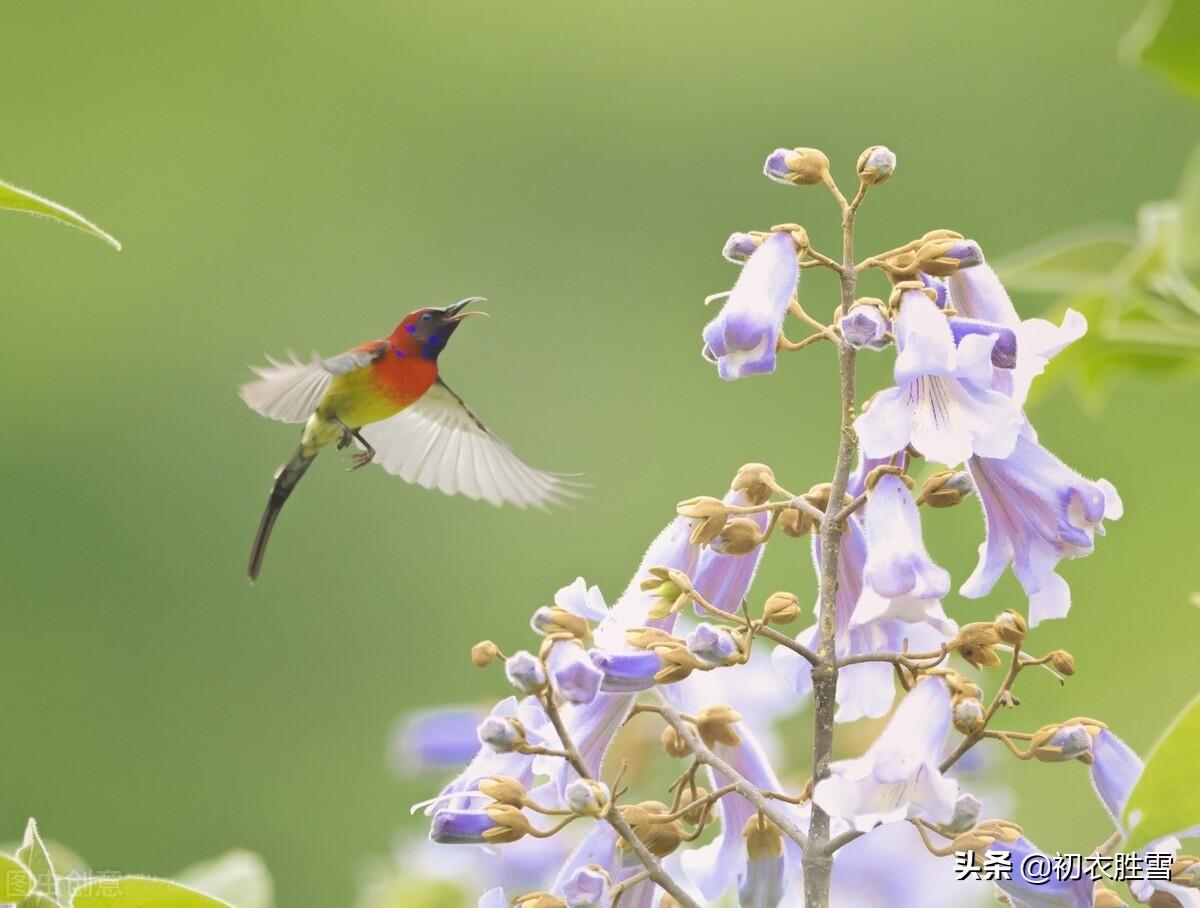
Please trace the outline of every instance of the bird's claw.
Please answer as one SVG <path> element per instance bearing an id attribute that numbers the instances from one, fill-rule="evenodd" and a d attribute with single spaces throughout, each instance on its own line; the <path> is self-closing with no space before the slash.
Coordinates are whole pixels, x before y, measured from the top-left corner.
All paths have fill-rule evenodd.
<path id="1" fill-rule="evenodd" d="M 355 471 L 371 464 L 376 453 L 372 450 L 355 453 L 351 458 L 352 464 L 347 471 Z"/>

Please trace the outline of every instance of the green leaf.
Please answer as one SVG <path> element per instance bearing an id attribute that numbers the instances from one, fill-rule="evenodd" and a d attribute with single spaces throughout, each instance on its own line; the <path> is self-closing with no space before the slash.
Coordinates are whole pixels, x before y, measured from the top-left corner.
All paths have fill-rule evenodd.
<path id="1" fill-rule="evenodd" d="M 1124 824 L 1129 831 L 1125 850 L 1136 850 L 1159 838 L 1181 834 L 1200 826 L 1200 788 L 1196 775 L 1197 759 L 1200 754 L 1200 696 L 1198 696 L 1172 724 L 1150 754 L 1143 771 L 1128 799 L 1124 812 Z"/>
<path id="2" fill-rule="evenodd" d="M 56 894 L 56 877 L 52 860 L 48 851 L 38 832 L 36 821 L 31 817 L 27 824 L 22 845 L 16 853 L 16 857 L 31 871 L 35 878 L 37 891 L 51 895 Z"/>
<path id="3" fill-rule="evenodd" d="M 1200 4 L 1193 0 L 1154 0 L 1125 36 L 1122 45 L 1122 55 L 1128 60 L 1166 78 L 1178 88 L 1200 96 Z"/>
<path id="4" fill-rule="evenodd" d="M 76 890 L 72 899 L 72 908 L 232 908 L 229 903 L 198 892 L 190 888 L 169 881 L 144 877 L 124 876 L 95 880 Z"/>
<path id="5" fill-rule="evenodd" d="M 1200 145 L 1191 154 L 1185 166 L 1181 180 L 1178 196 L 1180 209 L 1179 222 L 1177 230 L 1178 258 L 1180 266 L 1186 270 L 1200 269 Z"/>
<path id="6" fill-rule="evenodd" d="M 15 904 L 20 902 L 34 890 L 35 884 L 35 879 L 28 869 L 24 865 L 14 858 L 6 855 L 0 855 L 0 904 Z"/>
<path id="7" fill-rule="evenodd" d="M 0 180 L 0 208 L 23 212 L 48 217 L 75 227 L 103 240 L 119 251 L 122 245 L 112 236 L 81 215 L 59 204 Z"/>
<path id="8" fill-rule="evenodd" d="M 1121 261 L 1134 250 L 1136 238 L 1132 230 L 1120 227 L 1099 227 L 1076 231 L 1046 240 L 999 263 L 997 269 L 1007 288 L 1043 292 L 1076 292 L 1105 284 Z"/>
<path id="9" fill-rule="evenodd" d="M 273 881 L 263 859 L 252 852 L 236 850 L 210 861 L 193 865 L 177 876 L 178 881 L 198 890 L 220 898 L 239 908 L 272 908 L 274 902 Z"/>

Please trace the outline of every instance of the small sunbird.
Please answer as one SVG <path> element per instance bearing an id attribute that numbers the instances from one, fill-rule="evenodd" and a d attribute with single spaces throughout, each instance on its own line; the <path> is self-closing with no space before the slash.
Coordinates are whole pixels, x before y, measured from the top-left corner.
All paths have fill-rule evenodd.
<path id="1" fill-rule="evenodd" d="M 337 356 L 305 363 L 292 356 L 285 363 L 268 358 L 269 366 L 252 368 L 259 379 L 241 386 L 240 397 L 260 415 L 283 422 L 304 424 L 300 443 L 293 456 L 276 471 L 273 486 L 253 544 L 249 564 L 249 578 L 257 579 L 271 531 L 286 500 L 322 449 L 335 443 L 340 451 L 355 440 L 364 450 L 354 455 L 352 470 L 377 462 L 387 471 L 426 488 L 485 500 L 494 505 L 511 504 L 544 509 L 576 495 L 574 482 L 561 475 L 532 468 L 486 427 L 439 376 L 438 359 L 458 325 L 469 316 L 487 314 L 465 308 L 484 299 L 471 296 L 445 308 L 424 308 L 413 311 L 384 339 L 365 343 Z"/>

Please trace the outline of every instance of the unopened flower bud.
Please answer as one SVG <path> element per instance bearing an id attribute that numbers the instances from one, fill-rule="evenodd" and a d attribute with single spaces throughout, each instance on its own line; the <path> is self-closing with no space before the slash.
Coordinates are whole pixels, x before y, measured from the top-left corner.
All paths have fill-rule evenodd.
<path id="1" fill-rule="evenodd" d="M 764 237 L 763 233 L 751 233 L 735 232 L 729 236 L 722 250 L 723 257 L 731 262 L 739 264 L 744 263 L 761 244 Z"/>
<path id="2" fill-rule="evenodd" d="M 679 809 L 683 809 L 695 804 L 695 806 L 682 816 L 684 820 L 693 825 L 699 823 L 704 814 L 704 800 L 709 792 L 703 787 L 697 785 L 694 795 L 690 787 L 685 787 L 680 797 Z"/>
<path id="3" fill-rule="evenodd" d="M 746 555 L 753 551 L 763 540 L 763 535 L 758 525 L 754 520 L 744 517 L 739 517 L 730 521 L 710 545 L 712 550 L 721 554 L 736 556 Z"/>
<path id="4" fill-rule="evenodd" d="M 975 827 L 981 814 L 982 802 L 971 794 L 961 794 L 956 801 L 953 818 L 947 826 L 947 831 L 955 834 L 965 832 Z"/>
<path id="5" fill-rule="evenodd" d="M 702 709 L 697 716 L 697 729 L 702 741 L 710 747 L 721 744 L 733 747 L 739 745 L 742 740 L 733 727 L 737 723 L 743 718 L 737 711 L 724 704 L 715 704 Z"/>
<path id="6" fill-rule="evenodd" d="M 735 664 L 742 655 L 738 640 L 729 629 L 709 623 L 701 623 L 686 637 L 686 647 L 689 653 L 705 666 L 713 668 Z"/>
<path id="7" fill-rule="evenodd" d="M 1086 763 L 1092 763 L 1092 735 L 1083 724 L 1055 724 L 1045 726 L 1035 733 L 1030 746 L 1030 755 L 1037 760 L 1048 763 L 1065 762 L 1078 759 Z"/>
<path id="8" fill-rule="evenodd" d="M 526 736 L 524 728 L 520 721 L 512 717 L 503 717 L 491 716 L 483 720 L 477 730 L 477 736 L 482 744 L 489 746 L 498 753 L 508 753 L 518 749 L 526 743 Z"/>
<path id="9" fill-rule="evenodd" d="M 612 881 L 608 871 L 600 865 L 592 864 L 580 868 L 564 881 L 562 887 L 566 908 L 608 908 L 612 903 L 610 892 Z"/>
<path id="10" fill-rule="evenodd" d="M 981 730 L 985 724 L 985 711 L 980 701 L 972 698 L 959 698 L 954 703 L 952 715 L 954 727 L 963 734 L 970 735 Z"/>
<path id="11" fill-rule="evenodd" d="M 498 830 L 497 823 L 487 810 L 440 810 L 434 815 L 430 831 L 430 840 L 440 844 L 481 844 L 486 840 L 485 836 Z"/>
<path id="12" fill-rule="evenodd" d="M 471 660 L 474 665 L 478 667 L 485 667 L 491 664 L 497 658 L 501 656 L 501 652 L 494 642 L 490 640 L 484 640 L 474 645 L 471 650 Z"/>
<path id="13" fill-rule="evenodd" d="M 793 538 L 800 538 L 809 533 L 813 527 L 813 518 L 806 513 L 797 508 L 787 508 L 782 510 L 777 524 L 780 530 L 786 535 Z"/>
<path id="14" fill-rule="evenodd" d="M 1070 676 L 1074 675 L 1076 670 L 1075 661 L 1072 655 L 1068 652 L 1064 650 L 1056 650 L 1049 654 L 1050 663 L 1056 671 L 1065 676 Z"/>
<path id="15" fill-rule="evenodd" d="M 513 903 L 514 908 L 574 908 L 563 899 L 544 891 L 528 893 L 517 898 Z"/>
<path id="16" fill-rule="evenodd" d="M 546 666 L 553 689 L 567 702 L 578 704 L 592 703 L 599 692 L 604 676 L 602 671 L 597 668 L 582 644 L 573 639 L 559 639 L 549 643 L 549 651 L 546 657 Z"/>
<path id="17" fill-rule="evenodd" d="M 975 241 L 963 239 L 960 235 L 954 235 L 945 237 L 956 241 L 943 255 L 957 260 L 957 269 L 963 269 L 979 265 L 984 262 L 984 257 L 980 246 Z M 933 237 L 927 234 L 925 240 L 939 239 L 942 237 Z"/>
<path id="18" fill-rule="evenodd" d="M 677 507 L 677 514 L 694 521 L 690 541 L 694 545 L 707 545 L 717 538 L 725 527 L 728 520 L 728 510 L 725 502 L 713 497 L 703 496 L 680 501 Z"/>
<path id="19" fill-rule="evenodd" d="M 1127 904 L 1112 890 L 1101 886 L 1095 889 L 1092 904 L 1093 908 L 1128 908 Z"/>
<path id="20" fill-rule="evenodd" d="M 993 622 L 972 622 L 962 626 L 957 635 L 956 641 L 964 644 L 978 646 L 993 646 L 1003 641 Z"/>
<path id="21" fill-rule="evenodd" d="M 996 819 L 989 819 L 980 823 L 970 830 L 954 838 L 950 847 L 957 851 L 969 851 L 982 852 L 998 841 L 1009 843 L 1017 841 L 1022 835 L 1022 828 L 1013 822 Z"/>
<path id="22" fill-rule="evenodd" d="M 519 808 L 506 804 L 494 804 L 488 806 L 484 811 L 493 821 L 495 828 L 485 831 L 482 836 L 484 843 L 499 844 L 505 844 L 517 841 L 532 831 L 532 827 L 528 819 Z"/>
<path id="23" fill-rule="evenodd" d="M 673 684 L 686 679 L 694 670 L 711 668 L 692 654 L 684 641 L 678 641 L 668 644 L 656 645 L 653 650 L 663 663 L 663 668 L 658 671 L 654 677 L 655 683 L 660 685 Z"/>
<path id="24" fill-rule="evenodd" d="M 1002 612 L 992 624 L 1003 641 L 1014 646 L 1023 642 L 1027 632 L 1027 621 L 1018 613 L 1010 609 Z"/>
<path id="25" fill-rule="evenodd" d="M 625 630 L 625 639 L 631 646 L 641 649 L 650 649 L 657 646 L 681 643 L 680 639 L 660 628 L 652 627 L 636 627 Z"/>
<path id="26" fill-rule="evenodd" d="M 920 245 L 915 254 L 915 260 L 916 268 L 921 272 L 936 277 L 944 277 L 954 274 L 961 264 L 960 259 L 949 254 L 955 249 L 956 243 L 952 240 L 937 240 Z"/>
<path id="27" fill-rule="evenodd" d="M 749 463 L 740 467 L 730 486 L 731 491 L 741 492 L 752 505 L 762 505 L 770 499 L 775 489 L 775 475 L 769 466 L 758 463 Z"/>
<path id="28" fill-rule="evenodd" d="M 977 669 L 998 667 L 1001 663 L 1000 658 L 991 646 L 980 646 L 972 644 L 962 644 L 956 648 L 960 656 L 971 665 Z"/>
<path id="29" fill-rule="evenodd" d="M 649 851 L 657 857 L 663 858 L 674 852 L 682 842 L 685 833 L 678 821 L 662 822 L 657 821 L 659 817 L 668 813 L 666 806 L 656 801 L 646 801 L 636 805 L 626 805 L 619 808 L 623 817 Z M 622 839 L 618 847 L 628 848 L 627 844 Z"/>
<path id="30" fill-rule="evenodd" d="M 775 822 L 756 813 L 744 826 L 742 834 L 746 841 L 747 858 L 751 861 L 756 861 L 781 858 L 783 854 L 783 834 Z"/>
<path id="31" fill-rule="evenodd" d="M 763 621 L 772 624 L 788 624 L 796 620 L 801 613 L 798 597 L 794 594 L 789 592 L 776 592 L 767 599 L 763 609 Z"/>
<path id="32" fill-rule="evenodd" d="M 1189 888 L 1200 888 L 1200 858 L 1188 855 L 1179 855 L 1170 867 L 1171 881 L 1177 885 Z"/>
<path id="33" fill-rule="evenodd" d="M 547 685 L 547 677 L 544 666 L 540 660 L 527 651 L 522 650 L 507 659 L 505 663 L 505 672 L 509 680 L 518 691 L 525 695 L 540 693 Z"/>
<path id="34" fill-rule="evenodd" d="M 611 793 L 607 785 L 598 781 L 580 778 L 575 780 L 566 787 L 565 794 L 567 806 L 575 813 L 582 816 L 599 817 L 606 811 L 611 801 Z"/>
<path id="35" fill-rule="evenodd" d="M 857 169 L 860 180 L 867 185 L 876 185 L 885 181 L 893 174 L 897 163 L 895 154 L 885 146 L 872 146 L 863 151 L 858 160 Z"/>
<path id="36" fill-rule="evenodd" d="M 781 147 L 770 154 L 764 165 L 764 174 L 773 181 L 794 185 L 809 185 L 822 182 L 829 170 L 829 161 L 825 154 L 816 149 L 806 148 L 785 149 Z"/>
<path id="37" fill-rule="evenodd" d="M 888 322 L 882 311 L 882 301 L 864 299 L 857 301 L 850 309 L 848 313 L 842 316 L 838 323 L 839 330 L 848 345 L 856 349 L 880 350 L 888 345 Z"/>
<path id="38" fill-rule="evenodd" d="M 685 757 L 691 753 L 691 749 L 679 734 L 673 726 L 667 725 L 659 738 L 663 748 L 667 755 L 677 759 Z"/>
<path id="39" fill-rule="evenodd" d="M 802 254 L 806 252 L 810 246 L 809 238 L 806 230 L 803 226 L 793 223 L 773 225 L 770 232 L 775 233 L 787 233 L 792 239 L 797 253 Z"/>
<path id="40" fill-rule="evenodd" d="M 933 474 L 925 482 L 916 500 L 917 505 L 926 505 L 933 508 L 945 508 L 959 504 L 962 500 L 974 492 L 974 484 L 970 476 L 966 471 L 945 470 Z"/>
<path id="41" fill-rule="evenodd" d="M 524 785 L 517 779 L 507 776 L 494 775 L 482 780 L 479 784 L 479 790 L 488 797 L 499 803 L 518 807 L 522 806 L 527 795 L 527 791 Z"/>
<path id="42" fill-rule="evenodd" d="M 584 638 L 590 634 L 590 625 L 586 619 L 558 606 L 537 608 L 531 620 L 531 625 L 534 630 L 545 635 L 568 635 L 578 638 Z"/>

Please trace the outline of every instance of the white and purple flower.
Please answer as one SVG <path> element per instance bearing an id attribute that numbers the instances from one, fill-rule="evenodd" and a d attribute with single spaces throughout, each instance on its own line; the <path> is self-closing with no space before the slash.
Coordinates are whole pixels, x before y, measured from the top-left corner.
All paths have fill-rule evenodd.
<path id="1" fill-rule="evenodd" d="M 779 232 L 771 235 L 748 257 L 741 273 L 720 312 L 703 330 L 704 347 L 702 352 L 706 359 L 717 364 L 720 377 L 729 381 L 748 375 L 774 372 L 776 356 L 776 346 L 799 276 L 796 245 L 790 234 Z"/>

